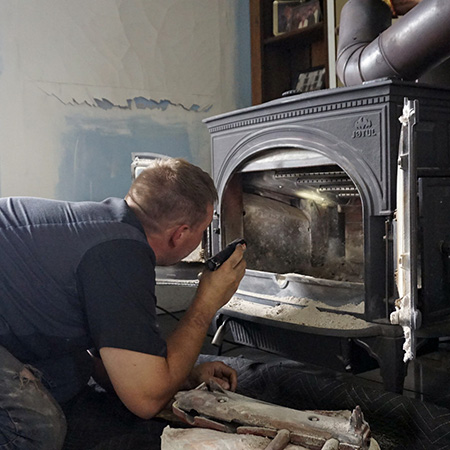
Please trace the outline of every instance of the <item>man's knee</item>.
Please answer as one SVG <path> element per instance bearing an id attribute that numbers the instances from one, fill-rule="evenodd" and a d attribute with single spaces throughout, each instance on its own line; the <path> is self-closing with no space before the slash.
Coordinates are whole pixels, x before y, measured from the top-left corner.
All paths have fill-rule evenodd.
<path id="1" fill-rule="evenodd" d="M 65 417 L 59 405 L 51 395 L 45 388 L 40 381 L 38 371 L 34 371 L 30 366 L 24 366 L 18 375 L 23 389 L 28 383 L 34 401 L 30 402 L 29 418 L 36 426 L 32 428 L 30 438 L 36 440 L 36 446 L 30 448 L 59 450 L 62 448 L 67 429 Z"/>
<path id="2" fill-rule="evenodd" d="M 4 365 L 0 368 L 0 449 L 23 450 L 60 450 L 63 445 L 66 432 L 66 421 L 63 413 L 59 405 L 42 385 L 37 374 L 31 367 L 14 364 L 8 367 Z"/>

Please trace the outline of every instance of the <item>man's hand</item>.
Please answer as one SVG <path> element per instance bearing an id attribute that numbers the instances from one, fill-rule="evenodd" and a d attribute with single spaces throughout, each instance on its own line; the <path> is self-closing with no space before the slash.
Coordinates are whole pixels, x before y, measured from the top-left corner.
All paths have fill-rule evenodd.
<path id="1" fill-rule="evenodd" d="M 218 361 L 213 362 L 208 362 L 197 365 L 192 370 L 183 388 L 186 389 L 192 389 L 204 382 L 208 384 L 211 379 L 221 386 L 223 389 L 228 390 L 235 391 L 237 384 L 237 375 L 236 371 L 222 362 Z"/>
<path id="2" fill-rule="evenodd" d="M 391 0 L 392 5 L 397 15 L 403 15 L 405 14 L 419 3 L 422 0 Z"/>
<path id="3" fill-rule="evenodd" d="M 213 314 L 221 307 L 229 301 L 236 291 L 245 273 L 246 265 L 244 258 L 245 245 L 240 244 L 236 248 L 232 255 L 221 265 L 219 269 L 213 272 L 206 269 L 202 273 L 199 286 L 197 292 L 197 298 L 207 301 L 209 307 L 214 310 Z"/>

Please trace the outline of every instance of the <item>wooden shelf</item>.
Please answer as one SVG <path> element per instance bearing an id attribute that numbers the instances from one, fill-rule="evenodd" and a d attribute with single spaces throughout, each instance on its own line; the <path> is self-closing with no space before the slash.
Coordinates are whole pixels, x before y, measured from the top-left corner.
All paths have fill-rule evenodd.
<path id="1" fill-rule="evenodd" d="M 252 77 L 252 104 L 258 104 L 281 97 L 284 92 L 294 89 L 297 81 L 298 75 L 314 67 L 325 67 L 328 71 L 328 61 L 326 24 L 327 2 L 332 0 L 320 0 L 322 13 L 322 22 L 316 24 L 309 27 L 285 33 L 277 36 L 273 36 L 273 0 L 250 0 L 251 59 Z"/>
<path id="2" fill-rule="evenodd" d="M 323 40 L 324 36 L 324 24 L 321 22 L 310 27 L 293 31 L 276 36 L 272 36 L 264 39 L 263 43 L 265 46 L 276 45 L 282 46 L 286 45 L 290 46 L 295 45 L 310 45 L 311 42 Z"/>

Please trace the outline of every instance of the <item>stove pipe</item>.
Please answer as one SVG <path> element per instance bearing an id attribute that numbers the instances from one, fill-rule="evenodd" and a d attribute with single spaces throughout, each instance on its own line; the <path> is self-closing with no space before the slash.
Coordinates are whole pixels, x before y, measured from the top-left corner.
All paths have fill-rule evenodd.
<path id="1" fill-rule="evenodd" d="M 349 0 L 343 7 L 341 14 L 337 63 L 337 73 L 343 85 L 355 85 L 367 81 L 385 77 L 396 78 L 413 81 L 444 61 L 450 56 L 450 0 L 424 0 L 391 25 L 392 14 L 390 8 L 381 0 Z"/>

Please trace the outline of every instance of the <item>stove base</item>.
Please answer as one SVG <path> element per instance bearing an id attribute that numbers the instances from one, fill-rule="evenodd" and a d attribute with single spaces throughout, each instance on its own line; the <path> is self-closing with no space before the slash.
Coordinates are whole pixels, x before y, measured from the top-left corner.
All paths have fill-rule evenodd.
<path id="1" fill-rule="evenodd" d="M 337 335 L 310 333 L 287 324 L 280 328 L 274 321 L 255 322 L 253 318 L 247 319 L 244 315 L 237 313 L 229 315 L 218 312 L 215 321 L 216 330 L 222 325 L 231 335 L 235 343 L 255 348 L 282 356 L 289 359 L 325 367 L 329 369 L 356 374 L 368 371 L 379 367 L 385 390 L 391 392 L 402 393 L 407 366 L 403 361 L 403 345 L 404 339 L 401 328 L 387 325 L 380 325 L 378 334 L 370 336 L 355 336 L 342 330 Z"/>

